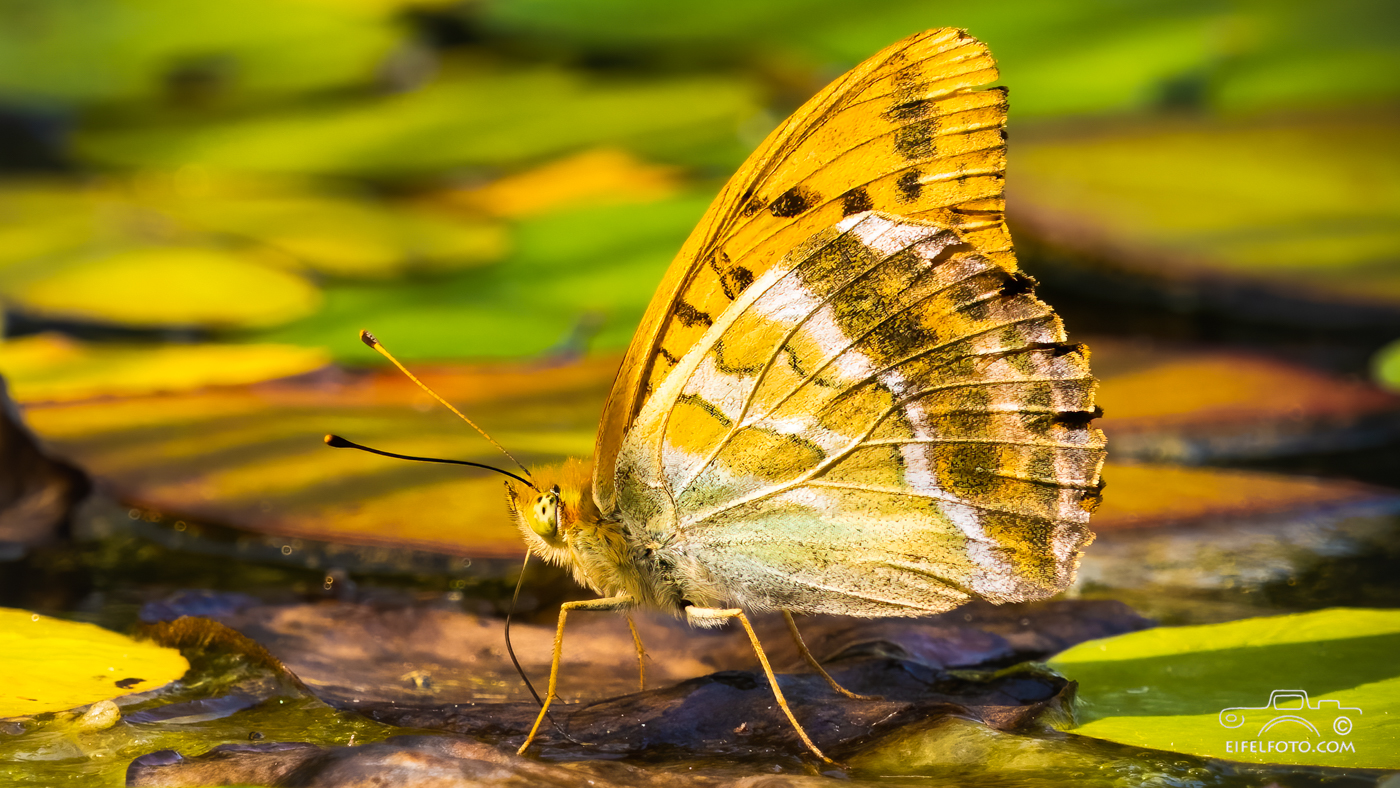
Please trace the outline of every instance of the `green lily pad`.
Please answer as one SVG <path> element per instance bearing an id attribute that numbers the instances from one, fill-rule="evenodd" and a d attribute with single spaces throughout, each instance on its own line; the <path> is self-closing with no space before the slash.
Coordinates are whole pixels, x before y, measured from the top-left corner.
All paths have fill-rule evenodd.
<path id="1" fill-rule="evenodd" d="M 337 277 L 381 280 L 402 275 L 435 275 L 476 266 L 502 258 L 509 250 L 509 234 L 503 224 L 464 212 L 450 213 L 438 207 L 405 205 L 344 188 L 341 184 L 296 178 L 233 177 L 194 169 L 171 174 L 152 173 L 96 184 L 59 180 L 19 183 L 0 190 L 0 277 L 11 280 L 42 275 L 77 255 L 103 253 L 156 242 L 227 247 L 232 243 L 247 248 L 273 251 L 276 265 Z"/>
<path id="2" fill-rule="evenodd" d="M 689 56 L 701 62 L 716 56 L 782 58 L 791 69 L 794 61 L 828 74 L 847 68 L 899 38 L 935 25 L 963 27 L 990 45 L 999 60 L 1005 82 L 1013 87 L 1012 113 L 1018 117 L 1082 114 L 1097 115 L 1175 105 L 1237 110 L 1375 100 L 1395 96 L 1399 87 L 1391 76 L 1400 66 L 1395 9 L 1380 0 L 1347 3 L 1319 16 L 1312 4 L 1298 1 L 1226 7 L 1211 3 L 1138 2 L 1130 15 L 1110 0 L 1091 0 L 1070 5 L 1014 0 L 987 6 L 947 0 L 899 0 L 861 7 L 858 12 L 839 0 L 752 2 L 734 0 L 661 6 L 641 0 L 611 0 L 580 5 L 563 0 L 494 0 L 479 7 L 480 24 L 497 33 L 534 39 L 556 49 L 602 52 L 663 50 L 670 58 Z"/>
<path id="3" fill-rule="evenodd" d="M 1131 745 L 1244 762 L 1392 769 L 1400 766 L 1400 665 L 1394 657 L 1400 647 L 1400 610 L 1332 609 L 1314 612 L 1187 627 L 1159 628 L 1081 644 L 1055 657 L 1049 665 L 1081 685 L 1074 733 Z"/>
<path id="4" fill-rule="evenodd" d="M 9 100 L 42 104 L 58 102 L 77 104 L 165 100 L 176 103 L 225 103 L 372 82 L 382 61 L 404 41 L 406 31 L 381 14 L 332 3 L 311 3 L 294 0 L 251 0 L 232 5 L 214 3 L 193 8 L 179 0 L 129 0 L 119 3 L 95 3 L 82 0 L 45 0 L 41 2 L 7 3 L 0 13 L 0 94 Z"/>
<path id="5" fill-rule="evenodd" d="M 0 607 L 0 668 L 7 679 L 0 688 L 0 718 L 24 716 L 73 708 L 157 688 L 182 677 L 190 665 L 177 650 L 140 642 L 91 624 L 54 619 L 22 610 Z"/>
<path id="6" fill-rule="evenodd" d="M 140 327 L 177 327 L 196 326 L 220 329 L 267 327 L 313 312 L 320 303 L 319 289 L 297 274 L 269 266 L 254 257 L 220 249 L 189 246 L 148 246 L 86 257 L 53 266 L 52 270 L 0 284 L 0 293 L 26 311 L 57 318 Z"/>
<path id="7" fill-rule="evenodd" d="M 375 332 L 399 358 L 430 360 L 530 357 L 557 350 L 606 352 L 625 349 L 665 269 L 709 202 L 710 196 L 692 193 L 648 204 L 603 206 L 555 212 L 522 220 L 515 230 L 515 251 L 501 263 L 425 281 L 403 281 L 373 284 L 344 282 L 327 284 L 325 306 L 314 316 L 258 335 L 258 341 L 328 347 L 339 360 L 364 364 L 364 352 L 357 343 L 344 341 L 365 327 Z M 579 335 L 601 321 L 601 328 L 584 343 Z"/>
<path id="8" fill-rule="evenodd" d="M 369 200 L 325 194 L 306 193 L 279 197 L 190 200 L 171 207 L 171 212 L 201 230 L 235 235 L 267 244 L 288 254 L 309 269 L 336 277 L 383 279 L 405 274 L 438 274 L 495 261 L 507 253 L 509 241 L 506 229 L 498 223 L 379 204 Z"/>
<path id="9" fill-rule="evenodd" d="M 221 170 L 375 176 L 437 174 L 454 167 L 524 163 L 598 144 L 620 144 L 641 152 L 675 155 L 734 139 L 735 125 L 756 111 L 753 87 L 740 79 L 709 77 L 638 80 L 603 80 L 549 67 L 499 72 L 482 71 L 441 80 L 412 92 L 236 119 L 151 126 L 92 128 L 79 132 L 73 143 L 78 155 L 95 164 L 173 169 L 195 164 Z"/>
<path id="10" fill-rule="evenodd" d="M 1392 391 L 1400 392 L 1400 341 L 1395 341 L 1378 351 L 1373 361 L 1374 377 L 1382 386 Z"/>

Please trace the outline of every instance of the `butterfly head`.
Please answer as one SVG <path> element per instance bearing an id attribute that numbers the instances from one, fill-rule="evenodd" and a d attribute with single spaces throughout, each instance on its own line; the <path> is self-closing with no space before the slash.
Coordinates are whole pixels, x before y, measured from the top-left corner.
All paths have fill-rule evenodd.
<path id="1" fill-rule="evenodd" d="M 533 488 L 516 481 L 507 481 L 507 505 L 524 539 L 535 554 L 553 563 L 562 565 L 570 563 L 569 539 L 572 533 L 581 523 L 598 519 L 588 483 L 591 478 L 591 471 L 587 463 L 571 460 L 563 465 L 532 469 Z"/>

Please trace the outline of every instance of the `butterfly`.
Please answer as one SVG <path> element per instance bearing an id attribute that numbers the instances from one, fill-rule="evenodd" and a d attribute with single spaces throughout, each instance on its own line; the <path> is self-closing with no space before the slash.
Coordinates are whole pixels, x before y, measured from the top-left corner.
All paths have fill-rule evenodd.
<path id="1" fill-rule="evenodd" d="M 566 619 L 571 611 L 657 608 L 706 627 L 737 619 L 748 633 L 781 708 L 807 747 L 825 760 L 789 708 L 746 614 L 781 610 L 807 662 L 843 693 L 801 642 L 792 615 L 821 613 L 868 617 L 928 615 L 977 599 L 1001 603 L 1041 599 L 1065 590 L 1092 535 L 1086 524 L 1099 499 L 1105 449 L 1087 347 L 1069 342 L 1059 317 L 1033 294 L 1034 280 L 1018 270 L 1004 216 L 1006 89 L 978 89 L 999 78 L 988 47 L 960 29 L 921 32 L 887 47 L 822 90 L 773 131 L 724 187 L 668 269 L 627 351 L 604 409 L 593 459 L 530 471 L 507 482 L 507 504 L 532 553 L 566 569 L 600 598 L 566 603 L 560 611 L 548 692 L 521 754 L 530 746 L 555 696 Z"/>

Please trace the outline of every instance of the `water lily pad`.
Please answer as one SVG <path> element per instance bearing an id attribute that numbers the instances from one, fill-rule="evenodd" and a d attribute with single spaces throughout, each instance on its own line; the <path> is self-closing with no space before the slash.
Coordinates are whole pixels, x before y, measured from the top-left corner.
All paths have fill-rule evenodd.
<path id="1" fill-rule="evenodd" d="M 240 176 L 191 168 L 174 173 L 153 172 L 96 183 L 48 180 L 15 184 L 0 190 L 0 276 L 9 281 L 40 277 L 81 254 L 96 255 L 157 243 L 226 248 L 233 246 L 256 252 L 279 267 L 345 278 L 385 279 L 408 274 L 441 274 L 497 260 L 509 250 L 509 236 L 503 224 L 459 211 L 456 216 L 440 208 L 408 205 L 314 179 Z"/>
<path id="2" fill-rule="evenodd" d="M 503 358 L 624 350 L 667 265 L 708 204 L 712 195 L 690 192 L 653 203 L 601 205 L 561 210 L 521 220 L 514 233 L 514 252 L 498 264 L 422 281 L 383 283 L 340 282 L 326 285 L 326 306 L 313 316 L 257 336 L 262 341 L 329 347 L 339 360 L 361 362 L 366 357 L 359 343 L 344 341 L 363 327 L 375 331 L 400 358 L 433 360 Z"/>
<path id="3" fill-rule="evenodd" d="M 1373 362 L 1374 376 L 1382 386 L 1392 391 L 1400 393 L 1400 340 L 1388 345 L 1378 352 Z"/>
<path id="4" fill-rule="evenodd" d="M 1080 683 L 1080 703 L 1074 733 L 1132 745 L 1245 762 L 1393 769 L 1400 766 L 1400 675 L 1394 655 L 1400 646 L 1400 610 L 1332 609 L 1314 612 L 1187 627 L 1159 628 L 1081 644 L 1055 657 L 1049 665 Z"/>
<path id="5" fill-rule="evenodd" d="M 184 393 L 30 405 L 25 412 L 35 430 L 57 455 L 74 458 L 127 504 L 173 516 L 276 534 L 356 544 L 388 544 L 474 557 L 519 556 L 521 538 L 505 511 L 501 477 L 480 471 L 391 460 L 324 446 L 321 436 L 331 431 L 370 445 L 409 454 L 467 459 L 509 467 L 511 463 L 393 369 L 366 374 L 341 374 Z M 417 369 L 419 376 L 474 418 L 525 462 L 548 462 L 591 454 L 599 408 L 617 366 L 614 358 L 549 369 Z"/>
<path id="6" fill-rule="evenodd" d="M 381 15 L 358 12 L 341 3 L 311 3 L 294 0 L 253 0 L 233 6 L 214 4 L 194 10 L 178 0 L 136 0 L 113 4 L 95 4 L 78 0 L 54 0 L 50 2 L 9 4 L 0 16 L 0 94 L 12 102 L 83 104 L 162 100 L 175 103 L 231 102 L 371 82 L 380 63 L 405 39 L 405 31 Z"/>
<path id="7" fill-rule="evenodd" d="M 1155 343 L 1089 338 L 1095 369 L 1102 383 L 1096 400 L 1107 415 L 1099 424 L 1108 436 L 1116 460 L 1169 461 L 1194 464 L 1227 459 L 1274 457 L 1311 452 L 1328 452 L 1387 444 L 1400 436 L 1400 398 L 1366 382 L 1350 379 L 1248 352 L 1177 347 Z"/>
<path id="8" fill-rule="evenodd" d="M 1282 513 L 1300 514 L 1366 504 L 1386 504 L 1398 499 L 1393 491 L 1345 480 L 1329 480 L 1265 472 L 1186 467 L 1158 464 L 1109 464 L 1103 474 L 1108 486 L 1103 493 L 1103 502 L 1092 521 L 1095 530 L 1126 530 L 1234 519 L 1261 519 Z"/>
<path id="9" fill-rule="evenodd" d="M 602 80 L 551 68 L 494 72 L 479 70 L 467 75 L 447 77 L 415 91 L 340 104 L 319 103 L 315 106 L 248 118 L 154 126 L 90 128 L 74 138 L 75 152 L 94 164 L 174 169 L 191 164 L 238 171 L 386 176 L 436 174 L 452 167 L 517 164 L 601 144 L 623 145 L 644 152 L 675 154 L 733 139 L 735 124 L 755 111 L 754 90 L 744 81 L 714 77 L 638 80 Z"/>
<path id="10" fill-rule="evenodd" d="M 1050 281 L 1072 277 L 1077 286 L 1168 303 L 1175 307 L 1226 310 L 1235 318 L 1332 326 L 1400 324 L 1400 270 L 1392 263 L 1400 249 L 1400 156 L 1387 141 L 1396 137 L 1400 117 L 1391 113 L 1334 113 L 1313 118 L 1236 121 L 1201 120 L 1105 125 L 1018 141 L 1008 185 L 1013 217 L 1027 240 L 1034 273 Z M 1123 277 L 1136 278 L 1136 287 L 1125 285 Z M 1090 277 L 1085 261 L 1098 267 Z"/>
<path id="11" fill-rule="evenodd" d="M 9 381 L 14 398 L 20 402 L 74 400 L 104 396 L 122 396 L 187 390 L 210 386 L 237 385 L 305 373 L 327 365 L 329 358 L 323 349 L 284 345 L 172 344 L 138 345 L 85 343 L 52 333 L 11 339 L 0 343 L 0 372 Z"/>
<path id="12" fill-rule="evenodd" d="M 1050 5 L 1022 0 L 984 6 L 941 0 L 894 0 L 860 8 L 857 14 L 840 0 L 782 0 L 760 3 L 732 0 L 658 7 L 643 0 L 614 0 L 582 6 L 563 0 L 497 0 L 480 5 L 479 17 L 485 29 L 557 49 L 599 53 L 663 51 L 668 58 L 761 57 L 782 62 L 790 74 L 800 64 L 829 75 L 849 67 L 901 37 L 938 23 L 963 27 L 993 46 L 1006 83 L 1013 86 L 1012 113 L 1020 117 L 1076 114 L 1101 115 L 1166 106 L 1247 110 L 1306 105 L 1334 106 L 1341 102 L 1379 102 L 1398 93 L 1392 75 L 1400 65 L 1394 10 L 1377 0 L 1349 3 L 1321 16 L 1305 1 L 1227 7 L 1206 3 L 1141 3 L 1129 15 L 1109 0 Z M 813 74 L 813 90 L 823 81 Z"/>
<path id="13" fill-rule="evenodd" d="M 499 179 L 483 186 L 455 190 L 443 193 L 439 198 L 444 202 L 503 217 L 526 217 L 568 208 L 614 203 L 650 202 L 671 196 L 682 184 L 677 168 L 646 163 L 624 150 L 615 148 L 598 148 L 574 155 Z"/>
<path id="14" fill-rule="evenodd" d="M 506 229 L 495 222 L 379 204 L 371 200 L 325 194 L 305 193 L 279 197 L 188 200 L 170 207 L 172 213 L 202 231 L 231 234 L 263 243 L 287 253 L 306 268 L 325 274 L 342 277 L 386 279 L 407 274 L 437 274 L 492 262 L 506 254 L 509 241 Z"/>
<path id="15" fill-rule="evenodd" d="M 318 289 L 299 275 L 266 265 L 256 258 L 214 248 L 182 246 L 150 246 L 88 257 L 55 266 L 51 272 L 2 285 L 6 297 L 28 312 L 55 318 L 141 327 L 202 327 L 218 329 L 261 327 L 279 324 L 314 311 L 321 299 Z"/>
<path id="16" fill-rule="evenodd" d="M 7 680 L 0 690 L 0 718 L 23 716 L 68 709 L 160 687 L 181 677 L 190 666 L 177 650 L 140 642 L 91 624 L 59 620 L 21 610 L 0 607 L 0 665 Z"/>

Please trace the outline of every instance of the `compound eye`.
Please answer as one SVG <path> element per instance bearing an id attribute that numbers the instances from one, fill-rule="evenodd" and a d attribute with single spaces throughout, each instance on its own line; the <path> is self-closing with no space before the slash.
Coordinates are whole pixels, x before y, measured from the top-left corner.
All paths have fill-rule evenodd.
<path id="1" fill-rule="evenodd" d="M 558 530 L 558 495 L 552 491 L 541 495 L 537 498 L 530 512 L 529 523 L 531 529 L 541 536 L 547 538 L 551 538 L 555 536 Z"/>

